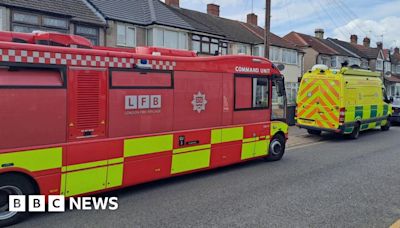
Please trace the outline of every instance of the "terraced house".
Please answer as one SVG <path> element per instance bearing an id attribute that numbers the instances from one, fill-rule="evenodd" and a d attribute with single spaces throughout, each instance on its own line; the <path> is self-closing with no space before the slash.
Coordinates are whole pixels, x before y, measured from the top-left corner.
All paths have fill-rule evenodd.
<path id="1" fill-rule="evenodd" d="M 93 44 L 98 45 L 104 45 L 104 35 L 106 23 L 104 19 L 91 5 L 84 1 L 80 0 L 42 0 L 38 1 L 16 0 L 0 0 L 0 30 L 22 32 L 29 33 L 36 30 L 45 31 L 50 31 L 80 35 L 85 37 L 92 41 Z"/>

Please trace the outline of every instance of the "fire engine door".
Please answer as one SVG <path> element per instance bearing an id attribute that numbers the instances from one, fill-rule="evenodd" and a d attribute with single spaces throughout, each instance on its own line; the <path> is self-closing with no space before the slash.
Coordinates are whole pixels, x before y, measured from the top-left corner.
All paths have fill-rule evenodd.
<path id="1" fill-rule="evenodd" d="M 107 94 L 107 73 L 106 69 L 76 68 L 70 68 L 68 76 L 68 103 L 69 117 L 68 128 L 69 140 L 72 141 L 105 137 L 106 135 L 106 116 Z"/>

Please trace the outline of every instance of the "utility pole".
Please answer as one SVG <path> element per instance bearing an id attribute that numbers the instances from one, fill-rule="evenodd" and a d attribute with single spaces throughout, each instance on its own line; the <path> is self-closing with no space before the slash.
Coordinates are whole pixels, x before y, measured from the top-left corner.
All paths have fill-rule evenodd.
<path id="1" fill-rule="evenodd" d="M 266 0 L 266 5 L 265 22 L 265 26 L 264 43 L 264 56 L 265 58 L 269 58 L 270 36 L 270 28 L 271 10 L 271 0 Z"/>

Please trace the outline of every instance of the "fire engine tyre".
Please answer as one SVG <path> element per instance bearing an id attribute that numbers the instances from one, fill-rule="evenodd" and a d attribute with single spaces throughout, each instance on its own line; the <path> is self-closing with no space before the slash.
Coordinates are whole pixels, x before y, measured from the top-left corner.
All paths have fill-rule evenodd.
<path id="1" fill-rule="evenodd" d="M 349 136 L 350 139 L 358 139 L 360 134 L 360 124 L 358 123 L 356 123 L 352 132 Z"/>
<path id="2" fill-rule="evenodd" d="M 8 174 L 4 174 L 0 175 L 0 227 L 10 226 L 19 222 L 24 219 L 28 216 L 28 212 L 8 212 L 8 195 L 30 195 L 35 194 L 35 189 L 30 180 L 27 178 L 21 175 L 13 173 Z"/>
<path id="3" fill-rule="evenodd" d="M 384 131 L 389 131 L 391 126 L 391 123 L 389 119 L 388 119 L 386 124 L 382 126 L 381 125 L 381 130 Z"/>
<path id="4" fill-rule="evenodd" d="M 266 156 L 266 161 L 272 162 L 273 161 L 277 161 L 281 160 L 284 154 L 285 150 L 285 137 L 281 134 L 276 134 L 272 139 L 270 143 L 269 149 L 269 153 L 267 157 Z"/>
<path id="5" fill-rule="evenodd" d="M 307 130 L 308 134 L 313 135 L 321 135 L 322 133 L 322 131 L 318 130 L 313 130 L 309 129 Z"/>

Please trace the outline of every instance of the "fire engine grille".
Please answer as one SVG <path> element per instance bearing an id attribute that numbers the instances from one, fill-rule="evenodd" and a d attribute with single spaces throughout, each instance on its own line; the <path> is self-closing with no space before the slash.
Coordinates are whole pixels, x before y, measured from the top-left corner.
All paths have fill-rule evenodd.
<path id="1" fill-rule="evenodd" d="M 95 74 L 85 74 L 83 73 L 77 76 L 77 88 L 76 93 L 77 111 L 76 115 L 77 127 L 79 129 L 93 129 L 98 127 L 100 123 L 100 78 Z"/>

